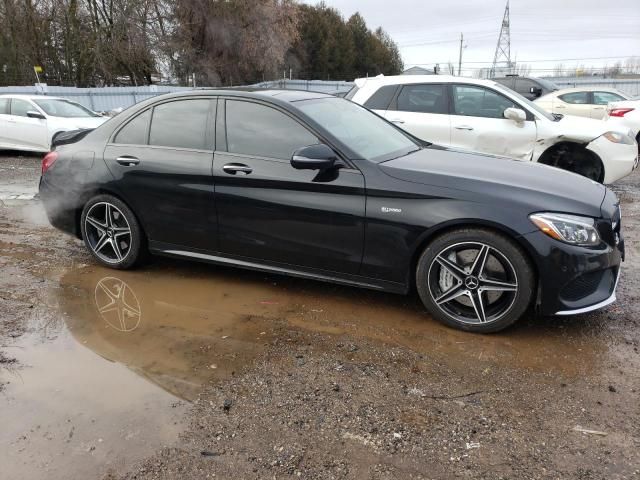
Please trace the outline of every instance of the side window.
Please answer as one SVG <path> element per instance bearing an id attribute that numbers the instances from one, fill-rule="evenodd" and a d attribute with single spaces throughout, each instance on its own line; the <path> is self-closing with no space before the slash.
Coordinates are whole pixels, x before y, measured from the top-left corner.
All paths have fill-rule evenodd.
<path id="1" fill-rule="evenodd" d="M 403 87 L 397 99 L 397 110 L 401 111 L 412 112 L 448 114 L 448 105 L 446 89 L 446 85 L 436 84 L 424 84 L 420 85 L 408 85 Z"/>
<path id="2" fill-rule="evenodd" d="M 11 102 L 11 114 L 13 115 L 27 117 L 27 112 L 36 110 L 37 109 L 28 102 L 24 100 L 14 98 Z"/>
<path id="3" fill-rule="evenodd" d="M 574 92 L 565 94 L 557 96 L 566 103 L 573 104 L 588 104 L 589 101 L 587 92 Z"/>
<path id="4" fill-rule="evenodd" d="M 226 116 L 227 148 L 228 152 L 249 155 L 261 156 L 289 160 L 294 151 L 302 147 L 319 143 L 318 139 L 299 123 L 283 113 L 273 108 L 251 102 L 226 100 Z"/>
<path id="5" fill-rule="evenodd" d="M 482 87 L 477 86 L 453 85 L 453 104 L 455 114 L 460 115 L 504 119 L 504 110 L 511 107 L 522 108 L 514 102 L 492 90 Z"/>
<path id="6" fill-rule="evenodd" d="M 151 109 L 147 110 L 130 121 L 119 131 L 115 138 L 114 142 L 119 144 L 142 145 L 147 145 L 147 135 L 148 127 L 151 116 Z"/>
<path id="7" fill-rule="evenodd" d="M 9 99 L 7 98 L 0 98 L 0 114 L 9 114 Z"/>
<path id="8" fill-rule="evenodd" d="M 531 88 L 535 87 L 540 89 L 540 86 L 535 82 L 528 79 L 520 78 L 515 81 L 517 86 L 515 90 L 519 93 L 524 94 L 531 94 Z"/>
<path id="9" fill-rule="evenodd" d="M 206 99 L 192 99 L 188 100 L 179 100 L 157 105 L 153 110 L 149 139 L 149 145 L 207 150 L 213 150 L 212 133 L 213 128 L 208 128 L 208 121 L 211 101 Z"/>
<path id="10" fill-rule="evenodd" d="M 622 101 L 624 98 L 617 94 L 610 92 L 597 92 L 593 92 L 594 104 L 599 105 L 606 105 L 610 102 Z"/>
<path id="11" fill-rule="evenodd" d="M 385 110 L 388 108 L 397 88 L 397 85 L 389 85 L 379 88 L 364 104 L 365 107 L 374 110 Z"/>

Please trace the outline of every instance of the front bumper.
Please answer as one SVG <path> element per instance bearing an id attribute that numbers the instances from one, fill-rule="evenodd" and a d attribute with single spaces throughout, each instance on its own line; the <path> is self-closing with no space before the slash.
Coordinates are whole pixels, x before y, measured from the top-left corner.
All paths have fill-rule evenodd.
<path id="1" fill-rule="evenodd" d="M 612 232 L 611 223 L 603 222 L 599 226 L 599 230 L 609 229 L 609 235 L 604 235 L 602 231 L 603 245 L 596 249 L 570 245 L 557 241 L 538 231 L 524 235 L 523 239 L 535 250 L 539 280 L 537 306 L 539 313 L 543 315 L 570 315 L 584 313 L 602 308 L 616 301 L 615 292 L 620 274 L 620 267 L 624 257 L 624 242 L 619 231 L 620 225 L 619 220 L 616 229 Z"/>
<path id="2" fill-rule="evenodd" d="M 608 184 L 620 179 L 630 174 L 638 165 L 638 147 L 637 143 L 629 144 L 620 144 L 614 143 L 601 136 L 589 143 L 586 148 L 596 154 L 602 161 L 605 173 L 604 183 Z"/>

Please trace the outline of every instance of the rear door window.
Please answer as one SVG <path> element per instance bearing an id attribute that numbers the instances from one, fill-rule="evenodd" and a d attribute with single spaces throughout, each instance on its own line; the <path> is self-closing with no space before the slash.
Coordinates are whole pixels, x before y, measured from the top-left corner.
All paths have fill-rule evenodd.
<path id="1" fill-rule="evenodd" d="M 207 99 L 191 99 L 174 101 L 154 106 L 149 138 L 149 145 L 190 149 L 213 150 L 213 128 L 209 128 L 209 114 L 212 102 Z"/>
<path id="2" fill-rule="evenodd" d="M 588 92 L 574 92 L 565 94 L 557 96 L 566 103 L 573 104 L 589 104 L 589 97 Z"/>
<path id="3" fill-rule="evenodd" d="M 147 145 L 147 136 L 149 123 L 151 116 L 151 109 L 147 110 L 130 121 L 117 133 L 114 142 L 119 144 L 140 145 Z"/>
<path id="4" fill-rule="evenodd" d="M 379 88 L 364 104 L 365 107 L 374 110 L 387 110 L 395 93 L 397 89 L 397 85 L 389 85 Z"/>
<path id="5" fill-rule="evenodd" d="M 397 110 L 407 112 L 433 113 L 440 114 L 448 114 L 448 102 L 446 85 L 440 84 L 418 84 L 414 85 L 407 85 L 403 87 L 397 98 Z"/>

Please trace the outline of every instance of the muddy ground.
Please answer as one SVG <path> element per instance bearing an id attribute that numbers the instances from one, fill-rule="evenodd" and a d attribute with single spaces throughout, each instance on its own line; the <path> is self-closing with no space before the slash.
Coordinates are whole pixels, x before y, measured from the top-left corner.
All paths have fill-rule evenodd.
<path id="1" fill-rule="evenodd" d="M 37 181 L 40 158 L 0 154 L 0 397 L 0 479 L 198 479 L 202 478 L 245 479 L 299 478 L 318 479 L 500 478 L 521 479 L 640 479 L 640 329 L 638 291 L 640 281 L 640 172 L 614 186 L 623 201 L 623 222 L 628 254 L 619 288 L 619 302 L 601 312 L 569 318 L 526 318 L 510 330 L 485 337 L 451 330 L 430 319 L 417 299 L 219 267 L 158 259 L 140 271 L 118 272 L 95 266 L 79 241 L 51 229 L 36 198 L 29 200 Z"/>

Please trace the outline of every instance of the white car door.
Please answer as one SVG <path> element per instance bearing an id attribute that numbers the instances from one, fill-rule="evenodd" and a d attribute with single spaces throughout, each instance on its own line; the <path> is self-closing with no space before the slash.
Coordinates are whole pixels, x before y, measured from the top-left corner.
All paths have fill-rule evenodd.
<path id="1" fill-rule="evenodd" d="M 38 109 L 30 102 L 24 99 L 11 98 L 11 102 L 7 133 L 10 142 L 20 149 L 43 151 L 49 150 L 49 142 L 47 124 L 47 120 L 38 118 L 30 118 L 26 112 L 34 111 L 40 113 Z"/>
<path id="2" fill-rule="evenodd" d="M 9 140 L 8 134 L 7 134 L 9 125 L 10 111 L 10 98 L 0 98 L 0 147 L 8 148 L 12 145 Z"/>
<path id="3" fill-rule="evenodd" d="M 525 110 L 527 120 L 520 122 L 504 118 L 504 111 L 508 108 L 523 109 L 517 103 L 492 89 L 476 85 L 454 84 L 452 90 L 451 146 L 476 152 L 499 155 L 524 160 L 530 160 L 536 140 L 536 124 L 533 116 Z"/>
<path id="4" fill-rule="evenodd" d="M 451 141 L 451 134 L 448 97 L 447 90 L 447 84 L 426 83 L 406 85 L 402 86 L 384 114 L 387 119 L 420 139 L 443 146 L 449 145 Z"/>
<path id="5" fill-rule="evenodd" d="M 593 106 L 590 101 L 590 94 L 586 91 L 580 91 L 578 92 L 572 92 L 559 95 L 554 100 L 553 113 L 558 113 L 564 115 L 582 116 L 583 117 L 590 118 L 592 114 Z"/>

